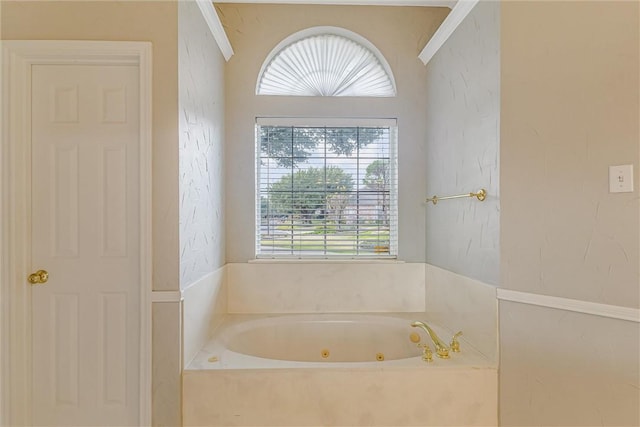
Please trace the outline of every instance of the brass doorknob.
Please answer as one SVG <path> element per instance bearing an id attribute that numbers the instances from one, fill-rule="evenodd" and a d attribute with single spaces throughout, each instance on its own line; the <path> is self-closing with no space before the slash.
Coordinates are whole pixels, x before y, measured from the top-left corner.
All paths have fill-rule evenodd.
<path id="1" fill-rule="evenodd" d="M 43 284 L 47 282 L 49 273 L 45 270 L 38 270 L 38 271 L 29 275 L 28 278 L 29 283 L 34 284 Z"/>

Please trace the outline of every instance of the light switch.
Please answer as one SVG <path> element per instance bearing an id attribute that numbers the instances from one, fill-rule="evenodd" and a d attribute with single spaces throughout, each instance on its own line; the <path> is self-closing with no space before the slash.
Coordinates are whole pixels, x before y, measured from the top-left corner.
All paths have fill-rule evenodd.
<path id="1" fill-rule="evenodd" d="M 609 166 L 609 189 L 610 193 L 630 192 L 634 192 L 633 185 L 633 165 L 620 165 L 616 166 Z"/>

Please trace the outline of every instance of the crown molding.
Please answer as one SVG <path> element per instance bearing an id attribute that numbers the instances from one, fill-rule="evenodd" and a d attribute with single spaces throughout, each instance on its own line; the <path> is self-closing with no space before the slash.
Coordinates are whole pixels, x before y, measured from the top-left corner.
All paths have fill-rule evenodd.
<path id="1" fill-rule="evenodd" d="M 215 3 L 241 3 L 270 4 L 304 4 L 327 5 L 345 5 L 368 6 L 414 6 L 437 7 L 444 7 L 451 8 L 456 4 L 457 0 L 359 0 L 361 1 L 353 0 L 216 0 Z"/>
<path id="2" fill-rule="evenodd" d="M 234 52 L 232 47 L 217 13 L 211 0 L 195 0 L 214 38 L 226 61 L 228 61 L 233 56 Z"/>
<path id="3" fill-rule="evenodd" d="M 433 36 L 426 45 L 419 55 L 419 59 L 426 65 L 449 38 L 455 30 L 476 5 L 480 0 L 461 0 L 456 2 L 450 13 L 447 16 Z"/>

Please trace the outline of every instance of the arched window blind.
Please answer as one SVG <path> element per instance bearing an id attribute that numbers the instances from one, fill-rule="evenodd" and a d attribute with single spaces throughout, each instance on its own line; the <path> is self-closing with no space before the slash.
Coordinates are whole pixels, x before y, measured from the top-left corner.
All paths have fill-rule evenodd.
<path id="1" fill-rule="evenodd" d="M 320 27 L 302 32 L 303 38 L 299 33 L 283 41 L 268 57 L 259 76 L 256 94 L 261 95 L 319 96 L 342 96 L 391 97 L 396 95 L 395 85 L 390 68 L 384 58 L 374 46 L 358 35 L 345 30 L 329 27 Z"/>

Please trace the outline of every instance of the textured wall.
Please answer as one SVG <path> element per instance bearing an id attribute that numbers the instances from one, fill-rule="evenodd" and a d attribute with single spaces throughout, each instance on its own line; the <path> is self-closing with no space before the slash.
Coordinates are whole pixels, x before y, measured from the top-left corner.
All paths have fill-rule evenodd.
<path id="1" fill-rule="evenodd" d="M 639 148 L 639 3 L 606 1 L 602 2 L 501 2 L 501 41 L 501 285 L 511 290 L 628 307 L 640 307 L 638 282 L 639 256 L 638 162 Z M 638 323 L 500 301 L 500 408 L 502 425 L 637 425 L 640 421 L 638 355 L 640 328 Z M 608 193 L 608 165 L 633 164 L 636 172 L 634 193 Z"/>
<path id="2" fill-rule="evenodd" d="M 499 241 L 500 225 L 499 174 L 500 68 L 500 2 L 480 2 L 472 11 L 428 64 L 426 125 L 427 145 L 426 183 L 428 196 L 469 193 L 485 187 L 489 195 L 483 203 L 468 199 L 450 200 L 426 207 L 426 261 L 430 264 L 487 283 L 498 285 L 500 266 Z"/>
<path id="3" fill-rule="evenodd" d="M 337 117 L 398 117 L 399 153 L 399 259 L 411 262 L 424 262 L 424 242 L 425 148 L 424 142 L 426 106 L 426 69 L 416 56 L 448 12 L 447 8 L 433 8 L 233 4 L 217 4 L 221 18 L 236 53 L 227 64 L 226 91 L 234 95 L 227 98 L 226 107 L 227 132 L 226 137 L 227 193 L 234 196 L 227 198 L 227 261 L 232 262 L 245 262 L 255 257 L 255 134 L 254 125 L 256 116 Z M 283 39 L 296 32 L 306 28 L 321 25 L 338 26 L 356 32 L 370 41 L 380 50 L 390 64 L 396 80 L 398 95 L 393 98 L 324 98 L 256 96 L 255 89 L 259 71 L 268 53 Z"/>
<path id="4" fill-rule="evenodd" d="M 179 2 L 179 41 L 178 45 L 179 69 L 179 146 L 180 260 L 180 284 L 183 289 L 197 280 L 223 266 L 225 257 L 224 216 L 224 153 L 223 149 L 224 133 L 224 59 L 196 3 L 192 2 Z"/>

